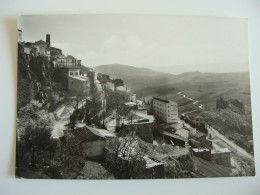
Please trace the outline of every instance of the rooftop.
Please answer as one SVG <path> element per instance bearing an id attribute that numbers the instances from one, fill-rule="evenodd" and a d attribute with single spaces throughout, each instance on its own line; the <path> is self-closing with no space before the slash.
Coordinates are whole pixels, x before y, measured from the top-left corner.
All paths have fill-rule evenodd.
<path id="1" fill-rule="evenodd" d="M 76 125 L 75 129 L 71 130 L 66 130 L 64 131 L 64 135 L 66 138 L 68 144 L 71 145 L 76 145 L 82 142 L 84 142 L 96 140 L 103 140 L 116 137 L 113 133 L 103 129 L 99 129 L 94 127 L 86 126 L 85 124 L 81 123 Z"/>
<path id="2" fill-rule="evenodd" d="M 33 44 L 47 44 L 45 41 L 41 40 L 37 41 Z"/>
<path id="3" fill-rule="evenodd" d="M 176 102 L 162 98 L 158 97 L 153 97 L 153 99 L 166 103 L 168 103 L 172 102 L 176 103 Z"/>
<path id="4" fill-rule="evenodd" d="M 210 150 L 206 148 L 193 148 L 193 150 L 192 148 L 193 152 L 209 152 Z"/>
<path id="5" fill-rule="evenodd" d="M 180 136 L 186 139 L 188 139 L 189 135 L 189 131 L 182 128 L 178 129 L 175 133 L 175 134 Z"/>
<path id="6" fill-rule="evenodd" d="M 162 163 L 158 162 L 156 162 L 150 158 L 146 155 L 145 154 L 144 159 L 146 162 L 146 168 L 150 168 L 160 165 L 164 165 Z"/>
<path id="7" fill-rule="evenodd" d="M 124 86 L 120 86 L 115 88 L 119 91 L 126 91 L 126 88 Z"/>
<path id="8" fill-rule="evenodd" d="M 127 106 L 136 106 L 136 103 L 132 102 L 125 102 L 124 104 Z"/>
<path id="9" fill-rule="evenodd" d="M 178 135 L 177 135 L 163 131 L 162 134 L 170 137 L 184 141 L 187 141 L 185 139 Z"/>
<path id="10" fill-rule="evenodd" d="M 165 103 L 169 103 L 171 101 L 157 97 L 152 97 L 156 100 L 161 101 Z"/>
<path id="11" fill-rule="evenodd" d="M 227 148 L 219 148 L 221 149 L 212 150 L 211 152 L 212 154 L 223 153 L 231 153 L 231 151 Z"/>

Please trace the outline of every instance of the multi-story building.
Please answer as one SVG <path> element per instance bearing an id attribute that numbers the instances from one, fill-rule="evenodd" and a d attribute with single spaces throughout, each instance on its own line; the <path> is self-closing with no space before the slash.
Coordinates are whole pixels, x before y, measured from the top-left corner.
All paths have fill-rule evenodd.
<path id="1" fill-rule="evenodd" d="M 47 42 L 46 42 L 42 40 L 38 40 L 40 41 L 36 41 L 35 43 L 32 43 L 32 46 L 36 48 L 38 52 L 38 55 L 45 55 L 46 53 L 46 49 L 47 51 L 48 46 Z"/>
<path id="2" fill-rule="evenodd" d="M 71 67 L 80 66 L 77 62 L 76 58 L 72 57 L 74 56 L 68 55 L 69 56 L 60 55 L 56 60 L 56 67 Z"/>
<path id="3" fill-rule="evenodd" d="M 81 93 L 82 95 L 87 93 L 87 94 L 89 93 L 90 85 L 89 78 L 85 75 L 80 74 L 80 69 L 78 68 L 69 68 L 68 71 L 68 88 L 70 92 L 79 94 Z"/>
<path id="4" fill-rule="evenodd" d="M 152 111 L 155 116 L 159 119 L 167 123 L 174 123 L 178 122 L 178 104 L 175 102 L 168 100 L 156 97 L 154 97 L 153 100 L 152 107 Z"/>

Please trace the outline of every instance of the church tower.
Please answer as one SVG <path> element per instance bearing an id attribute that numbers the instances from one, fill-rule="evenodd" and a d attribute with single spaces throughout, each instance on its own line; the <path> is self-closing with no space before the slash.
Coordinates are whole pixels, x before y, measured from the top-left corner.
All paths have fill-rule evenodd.
<path id="1" fill-rule="evenodd" d="M 50 34 L 46 34 L 46 42 L 48 45 L 48 47 L 52 46 L 50 44 Z"/>

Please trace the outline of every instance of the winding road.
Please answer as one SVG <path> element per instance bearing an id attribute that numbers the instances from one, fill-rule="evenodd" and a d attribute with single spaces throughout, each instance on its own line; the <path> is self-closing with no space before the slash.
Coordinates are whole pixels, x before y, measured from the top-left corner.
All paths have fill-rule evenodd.
<path id="1" fill-rule="evenodd" d="M 200 102 L 198 100 L 194 100 L 191 98 L 190 98 L 181 92 L 178 92 L 178 95 L 184 96 L 182 97 L 189 100 L 192 102 L 193 102 L 194 105 L 198 105 L 199 110 L 200 109 L 204 109 L 204 105 L 202 104 L 197 104 Z"/>
<path id="2" fill-rule="evenodd" d="M 222 145 L 224 145 L 228 146 L 229 150 L 238 155 L 251 161 L 252 162 L 254 162 L 254 156 L 246 151 L 246 150 L 242 148 L 230 140 L 226 138 L 223 134 L 219 133 L 216 129 L 211 126 L 207 124 L 206 125 L 208 130 L 212 137 L 217 139 L 222 142 Z M 197 105 L 199 101 L 197 100 L 193 100 L 192 98 L 188 97 L 184 94 L 182 92 L 178 92 L 178 94 L 191 101 L 193 101 L 193 105 Z M 221 148 L 221 143 L 219 143 L 215 140 L 213 138 L 212 142 L 215 149 Z M 181 114 L 183 115 L 194 112 L 197 110 L 194 110 L 187 112 Z M 204 109 L 204 105 L 200 104 L 199 104 L 198 108 L 203 109 Z"/>

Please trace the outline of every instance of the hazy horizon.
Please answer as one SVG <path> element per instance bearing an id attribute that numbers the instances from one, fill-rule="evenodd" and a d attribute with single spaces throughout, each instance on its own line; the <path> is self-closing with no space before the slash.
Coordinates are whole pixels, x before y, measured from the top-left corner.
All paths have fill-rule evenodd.
<path id="1" fill-rule="evenodd" d="M 155 71 L 159 73 L 164 73 L 169 74 L 178 75 L 186 73 L 198 72 L 203 73 L 221 74 L 224 73 L 222 74 L 235 73 L 250 73 L 250 72 L 246 70 L 244 71 L 225 72 L 206 72 L 195 70 L 191 71 L 187 71 L 179 73 L 171 73 L 163 71 L 159 71 L 152 68 L 140 67 L 135 66 L 131 65 L 123 64 L 116 63 L 112 64 L 104 64 L 91 67 L 92 68 L 103 66 L 115 65 L 126 66 L 135 67 L 133 68 L 149 69 L 153 71 Z M 87 67 L 89 66 L 84 66 Z"/>
<path id="2" fill-rule="evenodd" d="M 44 40 L 47 33 L 51 34 L 51 45 L 59 48 L 63 50 L 64 54 L 69 54 L 77 58 L 82 60 L 82 64 L 88 67 L 93 67 L 108 64 L 125 64 L 140 68 L 148 68 L 160 72 L 166 72 L 174 74 L 180 74 L 184 72 L 191 72 L 195 71 L 216 73 L 233 72 L 249 72 L 247 19 L 218 17 L 194 16 L 162 15 L 47 15 L 35 16 L 21 16 L 19 22 L 18 26 L 23 32 L 23 41 L 33 42 L 41 39 Z"/>

